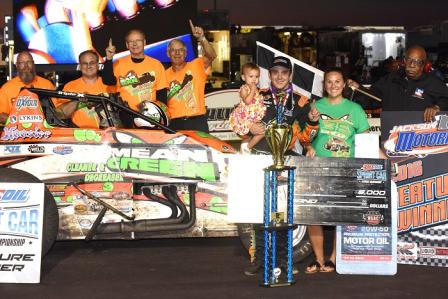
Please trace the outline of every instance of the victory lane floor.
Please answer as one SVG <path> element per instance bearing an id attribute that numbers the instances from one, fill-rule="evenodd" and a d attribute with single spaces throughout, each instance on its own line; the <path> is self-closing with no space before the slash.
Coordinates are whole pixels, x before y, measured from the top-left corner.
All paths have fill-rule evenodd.
<path id="1" fill-rule="evenodd" d="M 247 277 L 242 273 L 247 261 L 246 254 L 238 238 L 197 238 L 195 239 L 160 239 L 133 241 L 93 241 L 89 243 L 82 241 L 57 242 L 42 263 L 42 275 L 40 284 L 0 284 L 0 298 L 61 298 L 65 299 L 78 298 L 230 298 L 357 298 L 445 298 L 446 282 L 448 278 L 448 268 L 440 268 L 421 266 L 399 265 L 397 276 L 343 275 L 332 273 L 304 274 L 305 267 L 311 261 L 311 257 L 299 264 L 300 273 L 295 276 L 296 284 L 290 287 L 272 288 L 260 287 L 257 277 Z"/>

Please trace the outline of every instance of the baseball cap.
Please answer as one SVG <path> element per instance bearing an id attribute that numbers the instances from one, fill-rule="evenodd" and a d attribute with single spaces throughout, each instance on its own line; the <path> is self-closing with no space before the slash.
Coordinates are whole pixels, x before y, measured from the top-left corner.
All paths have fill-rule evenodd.
<path id="1" fill-rule="evenodd" d="M 272 69 L 276 67 L 282 67 L 292 71 L 292 66 L 291 62 L 288 58 L 281 56 L 276 56 L 278 57 L 274 57 L 270 67 L 270 69 Z"/>

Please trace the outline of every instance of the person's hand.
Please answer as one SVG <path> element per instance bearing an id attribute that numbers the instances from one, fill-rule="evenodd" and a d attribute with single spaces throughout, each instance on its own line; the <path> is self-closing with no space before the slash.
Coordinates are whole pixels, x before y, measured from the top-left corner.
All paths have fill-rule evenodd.
<path id="1" fill-rule="evenodd" d="M 319 120 L 320 114 L 318 110 L 316 109 L 315 104 L 315 100 L 313 100 L 313 102 L 311 104 L 311 108 L 309 114 L 308 112 L 308 117 L 310 121 L 317 122 Z"/>
<path id="2" fill-rule="evenodd" d="M 259 122 L 255 123 L 250 127 L 250 132 L 254 135 L 261 135 L 265 133 L 265 125 L 263 123 Z"/>
<path id="3" fill-rule="evenodd" d="M 247 85 L 250 89 L 251 92 L 254 91 L 258 90 L 257 89 L 257 85 L 254 83 L 248 83 Z"/>
<path id="4" fill-rule="evenodd" d="M 109 41 L 108 47 L 105 49 L 106 53 L 106 59 L 108 60 L 112 60 L 114 55 L 115 55 L 116 51 L 116 47 L 114 46 L 112 42 L 112 38 L 110 38 Z"/>
<path id="5" fill-rule="evenodd" d="M 189 21 L 192 33 L 195 38 L 200 41 L 204 39 L 205 39 L 204 30 L 200 27 L 196 26 L 195 27 L 190 18 L 190 20 Z"/>
<path id="6" fill-rule="evenodd" d="M 425 122 L 431 122 L 434 118 L 437 113 L 440 112 L 440 107 L 437 105 L 433 105 L 431 106 L 426 108 L 424 112 L 424 116 L 423 117 Z"/>
<path id="7" fill-rule="evenodd" d="M 359 89 L 360 85 L 356 81 L 349 79 L 347 81 L 347 86 L 353 90 L 355 89 Z"/>
<path id="8" fill-rule="evenodd" d="M 315 149 L 312 147 L 313 146 L 309 144 L 305 146 L 306 152 L 306 157 L 311 157 L 311 158 L 315 157 L 316 151 L 315 153 Z"/>

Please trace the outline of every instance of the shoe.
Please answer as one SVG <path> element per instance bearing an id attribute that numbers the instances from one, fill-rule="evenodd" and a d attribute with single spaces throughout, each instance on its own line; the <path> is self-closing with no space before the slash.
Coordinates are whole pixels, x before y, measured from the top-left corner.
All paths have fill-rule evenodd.
<path id="1" fill-rule="evenodd" d="M 334 263 L 330 260 L 326 260 L 323 266 L 323 267 L 320 268 L 320 272 L 325 273 L 329 273 L 334 272 L 336 267 Z"/>
<path id="2" fill-rule="evenodd" d="M 313 262 L 309 264 L 305 270 L 305 273 L 308 274 L 314 274 L 320 272 L 321 272 L 322 266 L 317 260 L 314 260 Z"/>
<path id="3" fill-rule="evenodd" d="M 245 268 L 244 273 L 247 276 L 252 276 L 256 275 L 260 272 L 261 268 L 262 268 L 260 263 L 252 262 Z"/>
<path id="4" fill-rule="evenodd" d="M 251 154 L 251 150 L 248 146 L 248 143 L 247 142 L 243 142 L 242 144 L 241 142 L 240 150 L 241 154 Z"/>
<path id="5" fill-rule="evenodd" d="M 297 266 L 293 266 L 292 269 L 292 273 L 293 275 L 297 275 L 299 272 L 299 270 Z"/>

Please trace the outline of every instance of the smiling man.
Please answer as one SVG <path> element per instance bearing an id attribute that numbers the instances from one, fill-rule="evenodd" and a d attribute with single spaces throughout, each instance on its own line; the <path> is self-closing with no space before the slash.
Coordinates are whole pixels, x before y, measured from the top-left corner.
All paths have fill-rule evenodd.
<path id="1" fill-rule="evenodd" d="M 81 72 L 81 77 L 75 80 L 68 82 L 64 87 L 64 91 L 85 93 L 94 95 L 111 93 L 115 91 L 114 86 L 106 86 L 98 75 L 99 67 L 99 56 L 94 50 L 87 50 L 79 54 L 79 68 Z M 54 104 L 66 115 L 71 116 L 74 124 L 81 128 L 100 128 L 100 119 L 97 113 L 93 107 L 89 107 L 86 103 L 76 101 L 64 100 L 60 99 Z"/>
<path id="2" fill-rule="evenodd" d="M 117 92 L 119 92 L 124 101 L 128 102 L 130 108 L 136 111 L 140 110 L 142 101 L 160 101 L 166 104 L 166 92 L 167 84 L 165 70 L 162 64 L 158 60 L 145 55 L 146 38 L 144 32 L 137 29 L 133 29 L 128 32 L 125 38 L 126 47 L 129 51 L 131 55 L 118 59 L 112 64 L 112 60 L 116 50 L 110 39 L 109 45 L 106 49 L 106 61 L 104 65 L 103 76 L 103 82 L 107 85 L 116 85 Z"/>
<path id="3" fill-rule="evenodd" d="M 207 120 L 205 102 L 205 86 L 208 75 L 211 73 L 211 65 L 216 56 L 215 51 L 205 37 L 203 29 L 193 25 L 190 19 L 190 25 L 193 35 L 199 42 L 203 50 L 203 56 L 195 59 L 189 62 L 185 61 L 187 54 L 187 48 L 183 41 L 175 39 L 170 42 L 167 48 L 167 54 L 171 61 L 171 67 L 166 70 L 167 79 L 169 83 L 168 100 L 168 109 L 171 120 L 170 127 L 175 130 L 197 130 L 207 132 L 209 131 Z"/>

